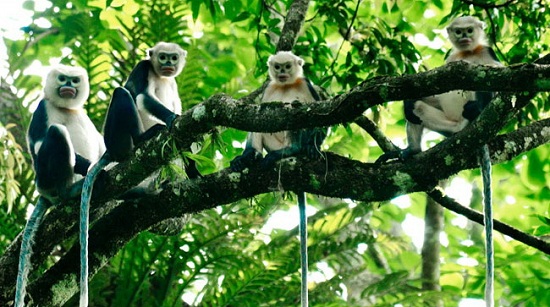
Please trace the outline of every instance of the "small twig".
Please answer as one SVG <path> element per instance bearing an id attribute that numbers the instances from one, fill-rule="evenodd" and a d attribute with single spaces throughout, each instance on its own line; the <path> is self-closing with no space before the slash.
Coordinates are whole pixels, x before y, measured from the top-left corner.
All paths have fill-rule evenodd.
<path id="1" fill-rule="evenodd" d="M 505 55 L 497 44 L 497 40 L 496 35 L 497 31 L 496 29 L 496 25 L 493 19 L 490 14 L 489 9 L 490 8 L 486 8 L 484 9 L 486 13 L 490 23 L 491 29 L 490 36 L 491 34 L 491 42 L 496 50 L 498 51 L 498 53 L 502 58 L 502 60 L 507 64 L 508 60 L 505 56 Z"/>
<path id="2" fill-rule="evenodd" d="M 364 116 L 359 116 L 354 122 L 359 126 L 365 130 L 376 142 L 383 151 L 387 152 L 399 150 L 398 146 L 397 146 L 387 138 L 374 122 L 369 119 L 368 117 Z"/>
<path id="3" fill-rule="evenodd" d="M 544 241 L 544 240 L 521 231 L 509 225 L 494 219 L 494 229 L 512 238 L 547 254 L 550 255 L 550 243 Z M 446 208 L 452 211 L 464 216 L 477 223 L 483 225 L 483 214 L 477 211 L 461 205 L 450 197 L 446 196 L 440 188 L 437 188 L 432 191 L 427 193 L 430 197 Z"/>
<path id="4" fill-rule="evenodd" d="M 361 2 L 361 0 L 359 0 L 357 3 L 354 13 L 348 27 L 346 32 L 343 38 L 343 40 L 339 47 L 338 51 L 335 56 L 332 63 L 327 71 L 334 71 L 334 65 L 335 65 L 345 41 L 350 40 L 350 33 L 356 18 L 357 18 L 359 6 Z"/>

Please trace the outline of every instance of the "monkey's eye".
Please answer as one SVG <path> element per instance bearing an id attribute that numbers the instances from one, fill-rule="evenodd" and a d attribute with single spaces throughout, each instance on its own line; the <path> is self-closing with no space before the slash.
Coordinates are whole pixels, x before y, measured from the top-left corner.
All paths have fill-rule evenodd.
<path id="1" fill-rule="evenodd" d="M 67 77 L 63 75 L 59 75 L 57 78 L 58 83 L 61 84 L 65 84 L 67 81 Z"/>
<path id="2" fill-rule="evenodd" d="M 470 27 L 470 28 L 467 29 L 467 31 L 469 34 L 473 33 L 474 29 Z"/>
<path id="3" fill-rule="evenodd" d="M 456 29 L 455 32 L 456 35 L 459 36 L 463 33 L 462 32 L 460 29 Z"/>
<path id="4" fill-rule="evenodd" d="M 291 68 L 291 64 L 290 63 L 285 65 L 285 69 L 289 70 Z"/>
<path id="5" fill-rule="evenodd" d="M 71 82 L 73 86 L 77 86 L 81 81 L 82 80 L 78 77 L 73 77 L 71 80 Z"/>
<path id="6" fill-rule="evenodd" d="M 173 63 L 176 63 L 178 60 L 178 55 L 172 55 L 171 58 L 170 58 Z"/>
<path id="7" fill-rule="evenodd" d="M 159 63 L 164 64 L 168 61 L 168 57 L 164 54 L 159 54 L 158 59 Z"/>
<path id="8" fill-rule="evenodd" d="M 274 67 L 276 70 L 280 70 L 281 66 L 279 64 L 275 64 Z"/>

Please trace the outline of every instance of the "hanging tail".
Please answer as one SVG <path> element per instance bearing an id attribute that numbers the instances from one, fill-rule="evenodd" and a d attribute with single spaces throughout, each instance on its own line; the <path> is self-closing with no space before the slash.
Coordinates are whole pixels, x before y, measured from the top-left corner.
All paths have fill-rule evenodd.
<path id="1" fill-rule="evenodd" d="M 31 265 L 30 261 L 32 253 L 32 247 L 37 230 L 42 221 L 49 203 L 45 198 L 39 197 L 38 201 L 24 229 L 21 245 L 19 260 L 18 271 L 16 283 L 15 304 L 16 307 L 24 307 L 24 300 L 26 293 L 26 287 L 28 279 L 28 276 Z"/>
<path id="2" fill-rule="evenodd" d="M 80 253 L 81 259 L 80 282 L 80 307 L 84 307 L 88 306 L 88 243 L 89 221 L 89 212 L 90 204 L 94 183 L 98 175 L 104 167 L 110 163 L 110 162 L 105 153 L 100 160 L 94 165 L 85 177 L 81 196 L 80 219 Z"/>
<path id="3" fill-rule="evenodd" d="M 308 270 L 307 240 L 307 218 L 305 210 L 306 202 L 306 197 L 305 192 L 297 193 L 300 219 L 299 223 L 300 241 L 301 268 L 301 307 L 308 307 L 308 284 L 307 280 Z"/>
<path id="4" fill-rule="evenodd" d="M 494 307 L 494 258 L 493 235 L 493 223 L 491 177 L 491 165 L 490 154 L 488 146 L 484 145 L 481 150 L 481 170 L 483 181 L 483 191 L 484 219 L 486 242 L 485 241 L 486 253 L 486 276 L 485 297 L 486 307 Z"/>

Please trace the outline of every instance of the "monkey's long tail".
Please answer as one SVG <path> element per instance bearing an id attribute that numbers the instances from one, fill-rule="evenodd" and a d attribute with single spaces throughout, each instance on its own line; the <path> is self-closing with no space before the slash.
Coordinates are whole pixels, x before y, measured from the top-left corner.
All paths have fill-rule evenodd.
<path id="1" fill-rule="evenodd" d="M 488 146 L 484 145 L 481 149 L 481 170 L 483 181 L 484 219 L 486 242 L 486 278 L 485 297 L 486 307 L 494 307 L 494 258 L 493 235 L 493 224 L 492 201 L 491 174 L 491 165 L 490 154 Z"/>
<path id="2" fill-rule="evenodd" d="M 110 163 L 110 158 L 109 160 L 105 154 L 91 169 L 85 177 L 81 196 L 80 219 L 80 255 L 81 259 L 80 282 L 80 307 L 84 307 L 88 306 L 88 243 L 89 221 L 89 211 L 91 198 L 94 184 L 97 176 L 104 167 Z"/>
<path id="3" fill-rule="evenodd" d="M 24 300 L 26 293 L 26 286 L 28 279 L 28 275 L 31 264 L 30 260 L 32 253 L 32 246 L 38 228 L 42 221 L 49 204 L 47 200 L 42 197 L 39 197 L 38 201 L 26 225 L 22 236 L 22 240 L 19 259 L 18 272 L 16 283 L 15 302 L 16 307 L 24 307 Z"/>
<path id="4" fill-rule="evenodd" d="M 306 202 L 306 197 L 305 192 L 297 193 L 300 219 L 299 223 L 300 241 L 301 268 L 301 307 L 308 307 L 308 284 L 307 280 L 308 270 L 307 240 L 307 218 L 305 210 Z"/>

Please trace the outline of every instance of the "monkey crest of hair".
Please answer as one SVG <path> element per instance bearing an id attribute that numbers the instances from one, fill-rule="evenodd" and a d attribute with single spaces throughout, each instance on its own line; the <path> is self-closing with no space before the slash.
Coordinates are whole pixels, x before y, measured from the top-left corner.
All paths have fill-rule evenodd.
<path id="1" fill-rule="evenodd" d="M 89 95 L 89 82 L 87 72 L 83 68 L 63 65 L 57 65 L 48 73 L 44 87 L 44 99 L 53 103 L 58 107 L 68 109 L 77 109 L 82 108 Z"/>
<path id="2" fill-rule="evenodd" d="M 472 16 L 457 17 L 446 29 L 449 39 L 457 51 L 472 51 L 480 45 L 486 46 L 487 44 L 484 29 L 486 24 L 477 18 Z"/>
<path id="3" fill-rule="evenodd" d="M 181 48 L 178 44 L 166 42 L 159 42 L 152 48 L 148 50 L 149 57 L 153 64 L 154 69 L 156 74 L 161 77 L 174 77 L 180 74 L 184 67 L 186 62 L 187 51 Z"/>
<path id="4" fill-rule="evenodd" d="M 289 51 L 278 51 L 275 55 L 271 55 L 268 60 L 269 76 L 272 81 L 282 85 L 293 84 L 295 83 L 297 79 L 303 79 L 303 68 L 304 60 L 296 55 Z"/>

